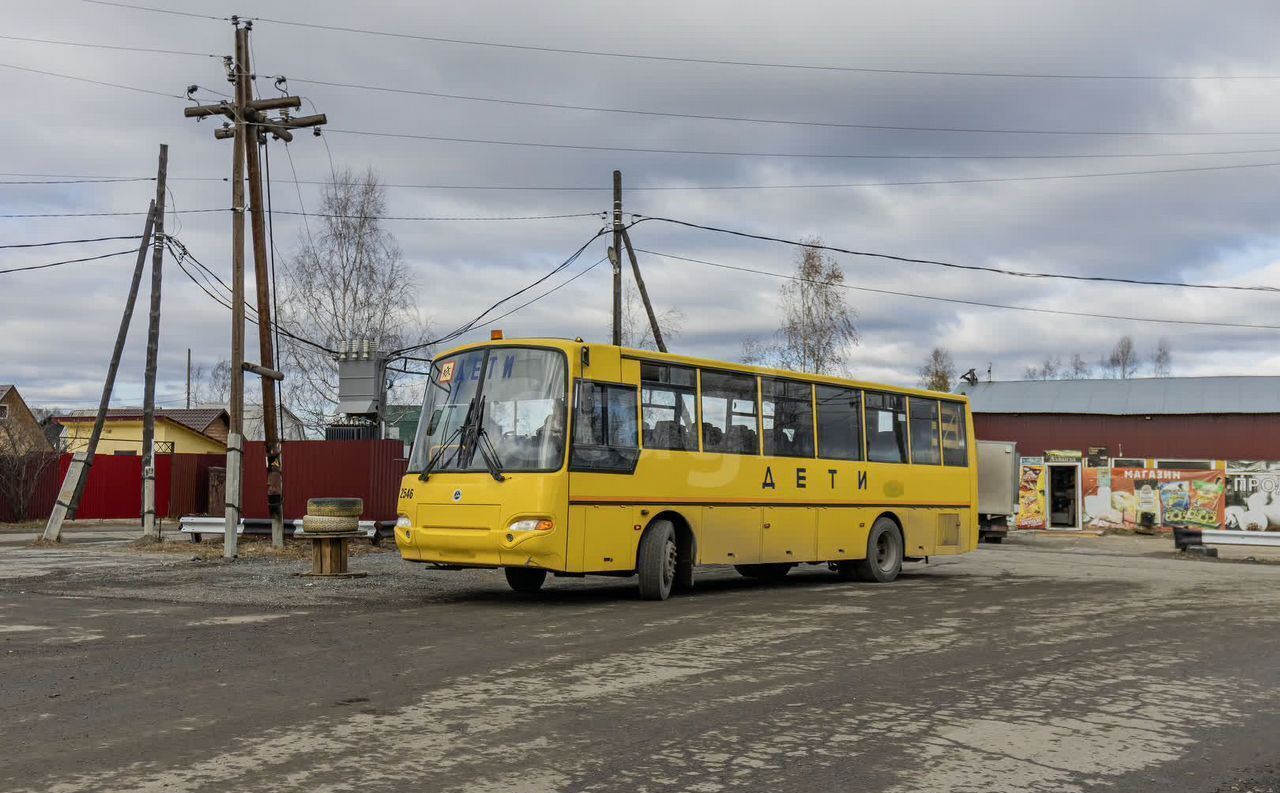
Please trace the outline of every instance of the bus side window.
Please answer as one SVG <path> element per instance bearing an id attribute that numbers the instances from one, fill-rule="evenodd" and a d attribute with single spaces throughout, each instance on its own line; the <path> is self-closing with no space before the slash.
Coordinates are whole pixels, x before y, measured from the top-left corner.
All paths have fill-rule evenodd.
<path id="1" fill-rule="evenodd" d="M 703 451 L 736 454 L 759 454 L 756 378 L 750 375 L 717 372 L 703 370 L 702 375 L 702 413 Z"/>
<path id="2" fill-rule="evenodd" d="M 570 461 L 570 470 L 619 472 L 632 473 L 638 458 L 638 438 L 636 422 L 636 388 L 628 386 L 579 381 L 577 388 L 572 450 Z"/>
<path id="3" fill-rule="evenodd" d="M 956 402 L 942 401 L 941 408 L 943 463 L 947 466 L 967 466 L 967 436 L 964 405 Z"/>
<path id="4" fill-rule="evenodd" d="M 813 457 L 813 435 L 812 390 L 810 384 L 791 381 L 762 378 L 762 413 L 764 437 L 764 454 L 769 455 L 796 457 Z"/>
<path id="5" fill-rule="evenodd" d="M 696 428 L 696 376 L 693 368 L 641 362 L 641 417 L 643 424 L 643 444 L 645 448 L 675 450 L 696 451 L 698 447 Z"/>
<path id="6" fill-rule="evenodd" d="M 941 465 L 939 425 L 939 400 L 911 396 L 908 400 L 911 444 L 911 463 L 916 464 Z"/>
<path id="7" fill-rule="evenodd" d="M 818 385 L 816 391 L 818 426 L 818 456 L 823 458 L 845 460 L 863 460 L 861 424 L 862 405 L 860 390 Z"/>
<path id="8" fill-rule="evenodd" d="M 873 462 L 904 463 L 908 462 L 906 396 L 899 394 L 867 391 L 865 395 L 865 410 L 868 460 Z"/>

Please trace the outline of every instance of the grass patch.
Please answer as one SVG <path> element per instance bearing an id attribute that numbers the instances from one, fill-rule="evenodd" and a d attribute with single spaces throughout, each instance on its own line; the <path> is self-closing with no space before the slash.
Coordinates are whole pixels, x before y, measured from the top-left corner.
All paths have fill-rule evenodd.
<path id="1" fill-rule="evenodd" d="M 241 537 L 238 542 L 237 551 L 238 558 L 249 559 L 304 560 L 311 559 L 312 543 L 308 540 L 288 539 L 283 549 L 273 548 L 269 538 L 255 537 Z M 159 542 L 146 538 L 135 541 L 128 546 L 132 550 L 150 553 L 162 553 L 202 560 L 222 559 L 223 549 L 222 536 L 197 543 L 183 541 L 173 541 Z M 394 552 L 394 546 L 374 546 L 366 540 L 357 539 L 348 542 L 349 555 L 353 557 Z"/>

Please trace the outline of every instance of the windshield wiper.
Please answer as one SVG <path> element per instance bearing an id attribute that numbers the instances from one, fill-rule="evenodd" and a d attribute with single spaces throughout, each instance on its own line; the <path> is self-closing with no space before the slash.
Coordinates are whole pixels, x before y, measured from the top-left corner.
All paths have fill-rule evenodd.
<path id="1" fill-rule="evenodd" d="M 483 427 L 483 421 L 486 405 L 486 399 L 482 398 L 476 415 L 467 464 L 469 465 L 475 451 L 479 451 L 485 463 L 487 471 L 495 481 L 502 482 L 507 478 L 503 475 L 501 460 L 489 437 L 487 430 Z"/>
<path id="2" fill-rule="evenodd" d="M 431 472 L 435 470 L 437 464 L 441 462 L 443 455 L 449 450 L 451 441 L 459 440 L 468 427 L 472 413 L 477 405 L 474 396 L 468 406 L 467 412 L 462 423 L 447 437 L 443 440 L 440 446 L 419 475 L 419 481 L 427 481 Z M 455 457 L 463 445 L 461 441 L 454 449 Z"/>

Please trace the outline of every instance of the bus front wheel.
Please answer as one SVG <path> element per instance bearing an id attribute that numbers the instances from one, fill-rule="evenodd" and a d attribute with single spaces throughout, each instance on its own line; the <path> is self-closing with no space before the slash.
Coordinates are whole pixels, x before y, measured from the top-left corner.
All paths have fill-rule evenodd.
<path id="1" fill-rule="evenodd" d="M 504 569 L 507 581 L 512 590 L 522 593 L 537 593 L 543 585 L 547 576 L 547 571 L 542 569 L 509 567 Z"/>
<path id="2" fill-rule="evenodd" d="M 901 571 L 904 552 L 902 535 L 896 523 L 887 517 L 881 517 L 873 525 L 868 537 L 866 558 L 853 561 L 851 566 L 854 576 L 861 581 L 877 583 L 887 583 L 896 579 Z"/>
<path id="3" fill-rule="evenodd" d="M 637 568 L 641 598 L 647 600 L 667 600 L 675 583 L 678 560 L 678 552 L 674 527 L 670 521 L 658 520 L 653 523 L 644 534 L 640 542 L 637 555 Z"/>

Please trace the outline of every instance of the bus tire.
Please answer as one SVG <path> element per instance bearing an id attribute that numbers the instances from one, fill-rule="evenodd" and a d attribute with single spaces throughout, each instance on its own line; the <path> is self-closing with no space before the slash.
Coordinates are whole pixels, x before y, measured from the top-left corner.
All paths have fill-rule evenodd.
<path id="1" fill-rule="evenodd" d="M 531 594 L 539 591 L 543 585 L 547 576 L 547 570 L 532 568 L 506 567 L 504 570 L 507 581 L 511 589 L 520 593 Z"/>
<path id="2" fill-rule="evenodd" d="M 675 583 L 678 552 L 674 528 L 669 520 L 657 520 L 652 523 L 641 538 L 637 554 L 637 568 L 640 595 L 643 600 L 667 600 Z"/>
<path id="3" fill-rule="evenodd" d="M 779 581 L 786 577 L 792 566 L 788 563 L 765 563 L 761 564 L 753 564 L 735 565 L 735 570 L 744 577 L 773 582 Z"/>
<path id="4" fill-rule="evenodd" d="M 859 580 L 874 583 L 887 583 L 896 579 L 901 571 L 904 553 L 903 537 L 896 523 L 888 517 L 880 517 L 873 525 L 868 537 L 866 558 L 854 561 L 852 565 L 853 572 Z"/>

